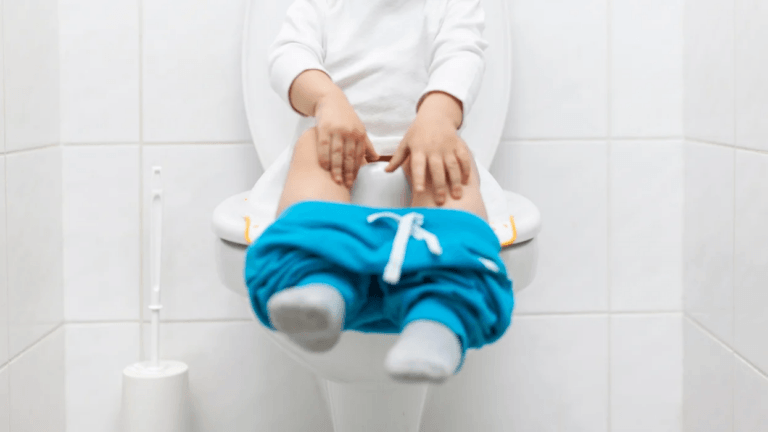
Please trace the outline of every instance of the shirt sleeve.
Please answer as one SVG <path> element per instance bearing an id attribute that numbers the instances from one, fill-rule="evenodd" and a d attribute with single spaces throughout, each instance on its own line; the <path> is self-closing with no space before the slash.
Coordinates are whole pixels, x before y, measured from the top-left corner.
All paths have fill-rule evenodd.
<path id="1" fill-rule="evenodd" d="M 323 64 L 325 53 L 323 41 L 326 0 L 295 0 L 289 7 L 283 24 L 276 38 L 268 49 L 268 63 L 271 86 L 286 103 L 302 116 L 307 117 L 295 109 L 290 102 L 289 92 L 291 85 L 297 76 L 306 70 L 315 69 L 320 70 L 330 76 Z"/>
<path id="2" fill-rule="evenodd" d="M 447 0 L 444 17 L 432 46 L 427 87 L 422 93 L 417 104 L 417 108 L 430 91 L 443 91 L 455 97 L 462 102 L 463 112 L 461 127 L 478 94 L 485 69 L 484 52 L 489 43 L 482 37 L 485 26 L 485 13 L 479 0 Z"/>

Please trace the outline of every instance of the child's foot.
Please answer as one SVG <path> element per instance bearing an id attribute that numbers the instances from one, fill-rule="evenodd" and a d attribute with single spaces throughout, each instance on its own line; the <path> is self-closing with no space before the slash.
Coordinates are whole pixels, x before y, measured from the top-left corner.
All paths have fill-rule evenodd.
<path id="1" fill-rule="evenodd" d="M 423 383 L 428 382 L 437 384 L 441 383 L 454 374 L 461 360 L 461 342 L 452 330 L 440 323 L 428 320 L 418 320 L 410 323 L 405 327 L 394 347 L 388 353 L 385 362 L 385 368 L 393 379 L 400 382 L 417 383 Z"/>
<path id="2" fill-rule="evenodd" d="M 311 284 L 305 286 L 290 288 L 273 295 L 266 304 L 272 325 L 279 331 L 284 333 L 294 342 L 306 350 L 314 352 L 322 352 L 330 350 L 338 342 L 342 329 L 345 312 L 345 305 L 343 297 L 334 287 L 323 284 Z"/>

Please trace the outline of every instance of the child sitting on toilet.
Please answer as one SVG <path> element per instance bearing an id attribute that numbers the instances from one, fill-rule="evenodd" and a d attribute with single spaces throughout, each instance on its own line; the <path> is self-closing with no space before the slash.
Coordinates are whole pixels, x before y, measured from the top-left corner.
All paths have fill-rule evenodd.
<path id="1" fill-rule="evenodd" d="M 273 89 L 302 117 L 316 120 L 295 143 L 275 220 L 249 248 L 246 260 L 246 280 L 255 312 L 264 325 L 282 332 L 305 349 L 320 352 L 333 348 L 344 330 L 401 334 L 385 360 L 386 370 L 398 381 L 440 383 L 460 369 L 467 349 L 480 347 L 498 340 L 509 325 L 513 306 L 512 286 L 500 257 L 500 242 L 489 225 L 480 189 L 478 168 L 459 132 L 478 93 L 484 69 L 484 14 L 479 0 L 294 0 L 269 53 L 268 63 Z M 387 173 L 402 167 L 413 193 L 409 209 L 386 209 L 350 205 L 350 192 L 358 172 L 365 164 L 390 158 Z"/>

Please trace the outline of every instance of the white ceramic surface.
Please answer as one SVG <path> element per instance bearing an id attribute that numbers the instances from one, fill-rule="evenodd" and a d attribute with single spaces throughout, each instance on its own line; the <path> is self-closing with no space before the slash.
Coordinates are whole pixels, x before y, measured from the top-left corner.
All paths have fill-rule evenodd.
<path id="1" fill-rule="evenodd" d="M 140 57 L 139 48 L 139 2 L 132 0 L 114 0 L 107 2 L 99 0 L 63 0 L 58 2 L 60 24 L 61 124 L 61 141 L 65 143 L 133 143 L 139 140 Z"/>
<path id="2" fill-rule="evenodd" d="M 2 12 L 4 39 L 5 133 L 6 151 L 28 149 L 59 143 L 59 54 L 57 0 L 41 0 L 37 1 L 17 0 L 4 0 Z"/>
<path id="3" fill-rule="evenodd" d="M 529 198 L 541 210 L 543 230 L 537 237 L 541 246 L 538 275 L 529 288 L 520 295 L 516 313 L 594 312 L 608 310 L 607 258 L 607 192 L 607 147 L 605 142 L 518 142 L 503 145 L 498 152 L 499 165 L 492 170 L 504 189 L 516 191 Z"/>
<path id="4" fill-rule="evenodd" d="M 612 316 L 610 328 L 611 400 L 611 432 L 663 431 L 680 431 L 682 424 L 683 370 L 683 356 L 682 315 L 678 313 L 670 314 L 636 315 Z"/>
<path id="5" fill-rule="evenodd" d="M 734 357 L 731 350 L 702 330 L 699 325 L 686 318 L 684 322 L 684 404 L 683 408 L 684 432 L 733 432 L 733 377 Z"/>
<path id="6" fill-rule="evenodd" d="M 735 71 L 736 95 L 735 99 L 736 145 L 745 148 L 768 151 L 768 122 L 764 119 L 768 118 L 768 81 L 765 77 L 768 73 L 768 17 L 768 8 L 765 2 L 760 0 L 735 0 Z"/>
<path id="7" fill-rule="evenodd" d="M 0 318 L 0 350 L 0 365 L 4 364 L 9 358 L 8 335 L 8 308 L 7 285 L 7 278 L 3 276 L 0 279 Z M 8 275 L 7 274 L 6 231 L 6 219 L 5 178 L 5 157 L 0 154 L 0 179 L 4 179 L 0 188 L 0 246 L 0 264 L 0 275 Z"/>
<path id="8" fill-rule="evenodd" d="M 10 403 L 9 380 L 9 366 L 0 367 L 0 432 L 10 432 Z"/>
<path id="9" fill-rule="evenodd" d="M 734 266 L 734 149 L 725 146 L 688 142 L 685 151 L 685 206 L 683 240 L 684 259 L 683 264 L 685 309 L 688 314 L 727 344 L 733 344 L 734 296 L 733 272 Z"/>
<path id="10" fill-rule="evenodd" d="M 9 337 L 9 355 L 14 356 L 33 344 L 63 321 L 62 218 L 61 147 L 48 147 L 31 151 L 6 154 L 6 184 L 8 313 Z"/>
<path id="11" fill-rule="evenodd" d="M 10 363 L 10 430 L 14 432 L 66 432 L 65 409 L 65 340 L 64 331 L 61 327 L 46 336 Z"/>
<path id="12" fill-rule="evenodd" d="M 763 431 L 768 429 L 768 383 L 768 377 L 764 371 L 759 371 L 737 357 L 734 367 L 734 423 L 733 432 L 746 432 Z"/>
<path id="13" fill-rule="evenodd" d="M 243 105 L 240 66 L 241 61 L 242 25 L 248 0 L 211 1 L 207 0 L 154 0 L 142 2 L 142 122 L 144 142 L 200 142 L 204 143 L 227 142 L 249 142 L 249 132 Z M 261 0 L 258 5 L 264 9 L 275 2 Z"/>
<path id="14" fill-rule="evenodd" d="M 748 360 L 764 371 L 768 371 L 768 316 L 765 309 L 768 302 L 768 246 L 768 224 L 765 219 L 768 214 L 768 155 L 749 151 L 738 150 L 736 154 L 735 173 L 735 230 L 734 305 L 734 349 Z"/>
<path id="15" fill-rule="evenodd" d="M 706 141 L 733 145 L 735 141 L 734 93 L 735 89 L 734 42 L 734 0 L 697 0 L 685 2 L 684 32 L 685 36 L 684 51 L 684 128 L 686 137 Z"/>
<path id="16" fill-rule="evenodd" d="M 92 432 L 120 432 L 121 385 L 120 372 L 127 366 L 140 361 L 140 325 L 136 322 L 113 324 L 68 324 L 65 330 L 66 336 L 66 427 L 67 431 Z"/>
<path id="17" fill-rule="evenodd" d="M 611 136 L 616 137 L 677 137 L 682 135 L 683 95 L 682 53 L 683 45 L 682 17 L 684 0 L 626 0 L 610 3 L 611 17 L 610 77 Z"/>
<path id="18" fill-rule="evenodd" d="M 607 107 L 608 101 L 608 34 L 607 30 L 608 0 L 586 0 L 576 1 L 549 0 L 523 1 L 509 1 L 511 24 L 511 45 L 513 54 L 511 95 L 509 112 L 503 137 L 507 139 L 604 138 L 608 131 Z"/>
<path id="19" fill-rule="evenodd" d="M 609 284 L 611 291 L 611 311 L 679 311 L 682 307 L 682 273 L 683 149 L 681 141 L 613 141 L 610 148 L 609 181 L 609 210 L 610 214 L 609 235 Z"/>
<path id="20" fill-rule="evenodd" d="M 140 313 L 136 306 L 139 302 L 140 269 L 139 264 L 140 251 L 139 172 L 140 151 L 138 145 L 126 146 L 63 146 L 63 216 L 65 319 L 73 321 L 96 321 L 139 320 Z"/>

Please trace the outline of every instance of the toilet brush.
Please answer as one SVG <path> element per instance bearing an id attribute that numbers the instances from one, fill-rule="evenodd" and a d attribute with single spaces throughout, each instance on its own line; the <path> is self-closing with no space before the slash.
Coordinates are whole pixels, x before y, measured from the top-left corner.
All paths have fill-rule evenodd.
<path id="1" fill-rule="evenodd" d="M 149 308 L 152 314 L 151 327 L 151 356 L 149 361 L 132 364 L 123 370 L 121 419 L 123 432 L 189 432 L 190 426 L 188 387 L 188 366 L 182 362 L 174 361 L 160 360 L 159 343 L 160 335 L 159 331 L 160 297 L 160 277 L 163 191 L 161 185 L 161 167 L 153 166 L 152 171 L 150 214 L 150 267 L 151 301 Z"/>

